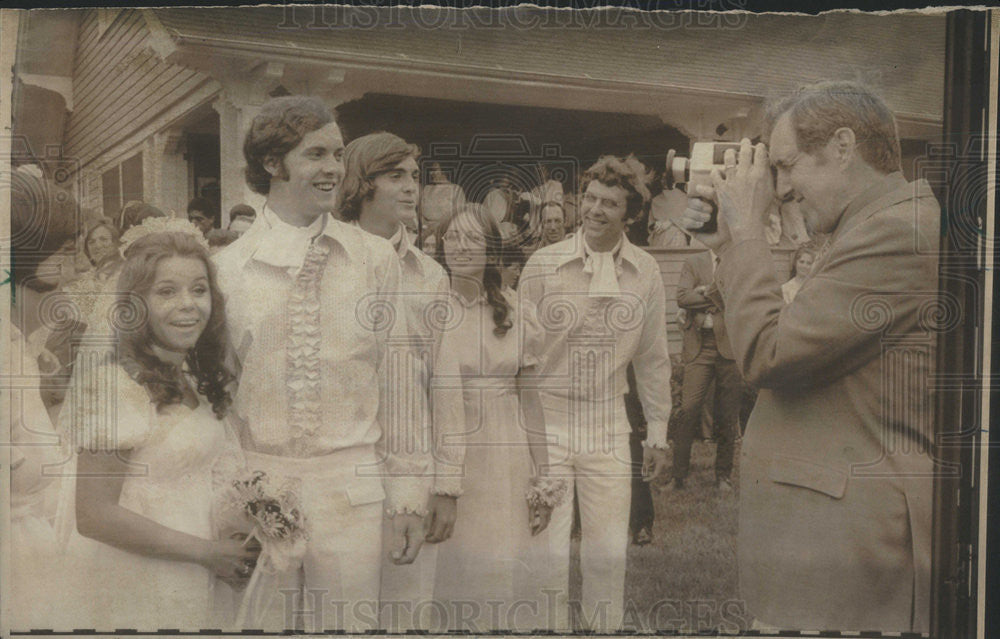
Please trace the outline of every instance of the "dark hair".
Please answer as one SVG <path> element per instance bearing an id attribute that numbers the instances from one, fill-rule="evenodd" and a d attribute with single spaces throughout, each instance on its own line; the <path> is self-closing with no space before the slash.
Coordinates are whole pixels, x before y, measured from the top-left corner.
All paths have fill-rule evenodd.
<path id="1" fill-rule="evenodd" d="M 799 246 L 793 253 L 791 258 L 790 269 L 791 277 L 793 278 L 797 276 L 797 263 L 800 257 L 804 254 L 809 254 L 813 256 L 814 262 L 818 254 L 818 247 L 817 247 L 811 243 L 806 243 Z"/>
<path id="2" fill-rule="evenodd" d="M 338 216 L 345 221 L 354 221 L 360 218 L 362 202 L 371 195 L 374 189 L 374 180 L 377 176 L 390 170 L 409 157 L 418 158 L 420 153 L 418 147 L 393 134 L 385 132 L 379 132 L 357 138 L 346 146 L 344 154 L 345 175 L 340 187 L 338 197 Z"/>
<path id="3" fill-rule="evenodd" d="M 445 218 L 441 220 L 436 232 L 436 250 L 435 257 L 451 278 L 451 273 L 445 257 L 443 237 L 454 220 L 463 213 L 470 213 L 479 223 L 484 236 L 486 247 L 486 260 L 482 283 L 487 301 L 493 309 L 494 334 L 502 338 L 512 326 L 510 318 L 510 305 L 502 293 L 502 281 L 500 267 L 503 244 L 502 238 L 495 220 L 479 205 L 468 204 L 464 207 L 457 207 Z"/>
<path id="4" fill-rule="evenodd" d="M 142 237 L 130 245 L 118 281 L 119 308 L 130 309 L 141 316 L 142 312 L 134 309 L 138 296 L 144 300 L 152 288 L 159 263 L 168 257 L 185 257 L 197 259 L 204 264 L 208 278 L 211 297 L 211 315 L 194 348 L 188 353 L 186 361 L 197 381 L 197 390 L 209 400 L 216 416 L 221 419 L 232 402 L 226 386 L 235 378 L 223 365 L 227 341 L 224 300 L 218 288 L 215 269 L 206 251 L 192 234 L 181 232 L 159 232 Z M 181 371 L 156 356 L 151 347 L 153 341 L 151 327 L 148 321 L 134 327 L 119 323 L 115 331 L 119 346 L 119 362 L 139 384 L 145 387 L 158 408 L 166 405 L 181 403 L 183 396 L 180 383 Z"/>
<path id="5" fill-rule="evenodd" d="M 627 191 L 625 220 L 629 221 L 638 218 L 644 207 L 651 200 L 648 185 L 652 178 L 648 169 L 633 154 L 624 158 L 608 155 L 600 157 L 597 162 L 584 173 L 581 182 L 581 191 L 585 191 L 590 182 L 595 180 L 609 187 L 621 187 Z"/>
<path id="6" fill-rule="evenodd" d="M 546 208 L 554 207 L 560 210 L 564 223 L 566 220 L 565 208 L 563 204 L 554 200 L 550 200 L 541 204 L 539 208 L 539 222 L 544 222 L 545 212 Z"/>
<path id="7" fill-rule="evenodd" d="M 99 228 L 106 228 L 111 234 L 113 243 L 117 246 L 120 241 L 120 236 L 118 230 L 110 218 L 99 218 L 88 227 L 84 235 L 84 244 L 83 249 L 84 253 L 93 266 L 98 266 L 91 255 L 88 246 L 91 237 Z M 116 260 L 121 260 L 116 248 L 112 257 Z"/>
<path id="8" fill-rule="evenodd" d="M 35 175 L 23 169 L 10 172 L 10 238 L 11 280 L 16 283 L 20 282 L 39 291 L 52 289 L 33 277 L 39 265 L 58 251 L 69 241 L 74 240 L 76 233 L 76 203 L 68 192 L 57 189 L 47 179 Z"/>
<path id="9" fill-rule="evenodd" d="M 141 224 L 144 220 L 153 217 L 166 217 L 165 213 L 156 207 L 141 201 L 129 201 L 123 208 L 120 214 L 118 227 L 121 234 L 134 226 Z"/>
<path id="10" fill-rule="evenodd" d="M 526 263 L 527 259 L 523 250 L 520 247 L 513 245 L 503 247 L 501 254 L 501 266 L 523 265 Z"/>
<path id="11" fill-rule="evenodd" d="M 901 170 L 901 151 L 895 118 L 884 101 L 865 85 L 851 81 L 827 81 L 801 87 L 793 94 L 769 106 L 765 118 L 763 139 L 769 139 L 775 124 L 782 115 L 788 112 L 795 135 L 797 148 L 810 155 L 829 142 L 836 130 L 846 127 L 853 131 L 861 157 L 873 168 L 883 173 L 891 173 Z"/>
<path id="12" fill-rule="evenodd" d="M 207 217 L 214 217 L 215 207 L 210 199 L 203 197 L 195 197 L 190 200 L 187 206 L 187 212 L 198 211 L 202 213 Z"/>
<path id="13" fill-rule="evenodd" d="M 245 177 L 248 186 L 256 193 L 267 195 L 270 189 L 271 174 L 265 169 L 264 162 L 269 158 L 282 159 L 289 152 L 300 144 L 305 135 L 335 121 L 333 115 L 319 98 L 299 96 L 284 96 L 267 101 L 253 120 L 245 138 L 243 150 L 246 162 Z"/>

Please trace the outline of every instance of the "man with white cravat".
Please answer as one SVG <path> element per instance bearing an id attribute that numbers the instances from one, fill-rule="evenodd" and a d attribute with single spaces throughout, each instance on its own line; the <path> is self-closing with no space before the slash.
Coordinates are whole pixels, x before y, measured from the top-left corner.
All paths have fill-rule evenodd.
<path id="1" fill-rule="evenodd" d="M 370 630 L 377 613 L 382 547 L 383 509 L 392 517 L 392 559 L 399 564 L 413 562 L 423 542 L 422 517 L 428 496 L 424 481 L 430 457 L 421 446 L 408 451 L 392 443 L 407 441 L 409 419 L 392 419 L 387 405 L 388 365 L 393 340 L 404 337 L 405 322 L 385 323 L 377 307 L 400 289 L 399 259 L 388 242 L 331 216 L 344 172 L 342 135 L 331 113 L 318 99 L 290 96 L 268 101 L 251 124 L 244 147 L 249 187 L 268 197 L 262 213 L 244 235 L 215 256 L 220 286 L 227 299 L 227 319 L 232 347 L 240 377 L 232 414 L 250 469 L 300 480 L 302 505 L 310 526 L 309 546 L 301 568 L 282 582 L 265 619 L 265 629 Z"/>
<path id="2" fill-rule="evenodd" d="M 664 288 L 656 259 L 630 243 L 624 232 L 649 200 L 647 169 L 635 158 L 603 157 L 584 174 L 581 210 L 583 225 L 578 235 L 538 250 L 525 266 L 519 291 L 535 306 L 545 334 L 538 380 L 549 442 L 550 475 L 574 482 L 581 512 L 582 624 L 595 631 L 618 631 L 622 622 L 630 501 L 631 463 L 629 445 L 630 428 L 624 405 L 627 365 L 634 364 L 640 399 L 648 422 L 648 438 L 644 443 L 643 475 L 649 481 L 664 471 L 667 461 L 667 426 L 671 409 L 669 389 L 671 369 L 667 346 Z M 550 525 L 551 588 L 557 593 L 549 622 L 552 630 L 571 631 L 568 607 L 569 558 L 572 499 L 555 508 Z"/>

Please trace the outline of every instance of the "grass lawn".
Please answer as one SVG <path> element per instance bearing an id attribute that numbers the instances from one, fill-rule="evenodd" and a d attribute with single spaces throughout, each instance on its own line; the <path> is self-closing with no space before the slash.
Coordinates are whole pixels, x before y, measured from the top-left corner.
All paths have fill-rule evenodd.
<path id="1" fill-rule="evenodd" d="M 696 441 L 692 449 L 691 472 L 683 491 L 676 492 L 659 481 L 653 492 L 655 515 L 652 543 L 644 546 L 629 545 L 625 595 L 625 628 L 641 632 L 662 631 L 693 633 L 717 630 L 724 633 L 735 633 L 748 628 L 751 620 L 738 596 L 736 544 L 738 493 L 720 494 L 715 487 L 714 468 L 715 444 Z M 580 590 L 580 576 L 578 560 L 578 540 L 573 540 L 570 597 L 577 600 Z M 732 481 L 738 491 L 738 449 Z"/>

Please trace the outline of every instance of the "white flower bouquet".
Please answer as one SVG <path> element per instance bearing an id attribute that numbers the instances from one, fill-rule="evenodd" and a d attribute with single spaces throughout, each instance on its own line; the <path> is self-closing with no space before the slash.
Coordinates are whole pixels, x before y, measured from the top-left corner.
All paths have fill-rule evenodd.
<path id="1" fill-rule="evenodd" d="M 216 529 L 246 534 L 245 544 L 255 540 L 261 544 L 261 552 L 242 599 L 236 622 L 240 628 L 257 628 L 275 593 L 278 575 L 298 568 L 306 552 L 308 537 L 306 519 L 300 506 L 298 481 L 288 480 L 277 484 L 263 471 L 253 471 L 225 483 L 218 496 L 215 514 Z"/>

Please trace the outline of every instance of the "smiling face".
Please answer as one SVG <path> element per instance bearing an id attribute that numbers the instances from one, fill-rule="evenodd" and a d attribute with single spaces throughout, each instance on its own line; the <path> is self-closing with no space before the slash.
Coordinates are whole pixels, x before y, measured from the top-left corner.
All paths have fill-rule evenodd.
<path id="1" fill-rule="evenodd" d="M 582 230 L 588 246 L 594 251 L 603 252 L 612 250 L 618 243 L 626 227 L 627 201 L 628 191 L 623 187 L 606 185 L 597 180 L 592 180 L 588 185 L 583 195 L 581 204 Z"/>
<path id="2" fill-rule="evenodd" d="M 93 230 L 86 241 L 86 247 L 89 255 L 94 264 L 100 265 L 113 255 L 116 248 L 114 244 L 114 239 L 111 230 L 104 226 L 100 226 Z"/>
<path id="3" fill-rule="evenodd" d="M 804 277 L 810 273 L 814 261 L 814 257 L 812 253 L 804 252 L 799 255 L 796 261 L 795 267 L 796 277 Z"/>
<path id="4" fill-rule="evenodd" d="M 487 262 L 486 247 L 486 239 L 479 221 L 472 213 L 464 212 L 454 218 L 442 238 L 444 256 L 447 265 L 452 274 L 469 277 L 480 281 Z"/>
<path id="5" fill-rule="evenodd" d="M 264 166 L 272 176 L 268 201 L 269 205 L 289 223 L 306 226 L 323 214 L 334 209 L 336 202 L 336 190 L 344 176 L 343 154 L 344 144 L 340 130 L 336 123 L 332 122 L 306 134 L 298 145 L 286 154 L 283 159 L 269 158 Z"/>
<path id="6" fill-rule="evenodd" d="M 186 352 L 194 347 L 205 328 L 211 315 L 211 293 L 205 264 L 199 258 L 173 256 L 161 260 L 157 267 L 152 287 L 145 297 L 149 316 L 149 325 L 155 343 L 162 348 L 175 352 Z"/>
<path id="7" fill-rule="evenodd" d="M 417 204 L 419 200 L 419 187 L 420 171 L 416 160 L 411 156 L 399 163 L 394 167 L 377 175 L 373 180 L 373 191 L 362 204 L 362 215 L 371 216 L 383 221 L 395 223 L 415 219 Z"/>
<path id="8" fill-rule="evenodd" d="M 776 195 L 780 200 L 791 199 L 797 203 L 810 233 L 828 233 L 834 230 L 847 204 L 844 195 L 846 191 L 845 174 L 838 165 L 834 149 L 835 145 L 833 140 L 812 154 L 799 150 L 790 114 L 786 113 L 779 118 L 772 131 L 769 147 L 770 160 L 776 171 Z"/>
<path id="9" fill-rule="evenodd" d="M 542 233 L 546 241 L 551 244 L 558 242 L 564 238 L 565 234 L 565 229 L 562 209 L 557 206 L 550 205 L 545 207 L 542 211 Z"/>

